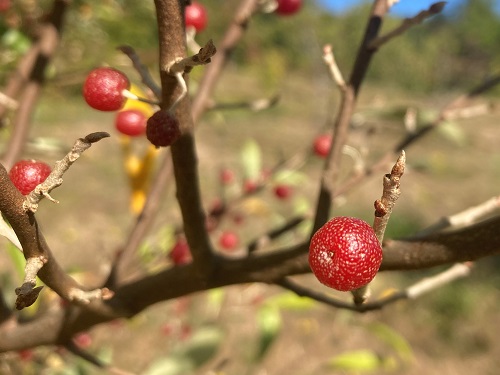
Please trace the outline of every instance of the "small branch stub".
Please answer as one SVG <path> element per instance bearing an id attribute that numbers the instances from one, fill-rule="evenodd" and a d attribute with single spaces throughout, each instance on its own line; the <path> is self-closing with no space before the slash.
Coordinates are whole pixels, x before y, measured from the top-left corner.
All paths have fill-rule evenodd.
<path id="1" fill-rule="evenodd" d="M 43 286 L 36 287 L 36 277 L 39 271 L 47 262 L 47 258 L 42 256 L 38 257 L 31 257 L 26 260 L 25 271 L 25 276 L 21 287 L 16 288 L 15 292 L 17 296 L 16 303 L 16 309 L 21 310 L 27 307 L 32 305 L 36 300 L 43 287 Z"/>
<path id="2" fill-rule="evenodd" d="M 373 227 L 378 240 L 382 243 L 386 227 L 395 204 L 401 193 L 400 188 L 400 180 L 404 173 L 406 160 L 405 152 L 402 150 L 400 155 L 393 167 L 390 174 L 386 174 L 383 179 L 383 192 L 382 197 L 374 202 L 375 212 L 375 217 Z"/>
<path id="3" fill-rule="evenodd" d="M 216 48 L 211 39 L 199 51 L 197 54 L 189 57 L 177 59 L 167 66 L 165 70 L 177 79 L 178 83 L 181 88 L 181 92 L 169 109 L 169 112 L 173 114 L 177 106 L 187 94 L 187 85 L 183 75 L 185 73 L 189 73 L 194 66 L 205 65 L 211 62 L 211 58 L 216 52 Z"/>
<path id="4" fill-rule="evenodd" d="M 107 288 L 97 289 L 89 291 L 85 291 L 81 289 L 74 288 L 69 291 L 69 299 L 72 301 L 81 302 L 79 303 L 87 304 L 94 300 L 108 300 L 112 298 L 115 293 Z"/>

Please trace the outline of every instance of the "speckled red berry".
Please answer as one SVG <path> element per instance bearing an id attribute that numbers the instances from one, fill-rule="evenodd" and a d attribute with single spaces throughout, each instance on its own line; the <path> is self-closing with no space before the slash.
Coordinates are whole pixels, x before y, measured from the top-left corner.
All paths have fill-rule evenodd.
<path id="1" fill-rule="evenodd" d="M 179 124 L 176 118 L 167 111 L 163 110 L 160 110 L 155 113 L 147 120 L 146 135 L 150 142 L 157 147 L 167 147 L 177 140 L 181 135 Z"/>
<path id="2" fill-rule="evenodd" d="M 32 160 L 21 160 L 14 164 L 9 173 L 9 176 L 12 182 L 23 195 L 27 195 L 39 184 L 45 181 L 51 172 L 51 167 L 43 162 Z"/>
<path id="3" fill-rule="evenodd" d="M 332 141 L 331 135 L 325 134 L 316 137 L 314 141 L 313 148 L 314 153 L 318 156 L 324 158 L 328 155 L 329 152 L 331 147 Z"/>
<path id="4" fill-rule="evenodd" d="M 89 73 L 84 83 L 83 90 L 83 95 L 88 105 L 95 109 L 103 111 L 112 111 L 119 110 L 125 103 L 126 99 L 123 95 L 123 91 L 129 88 L 130 84 L 128 79 L 125 74 L 118 70 L 107 67 L 101 67 L 93 70 Z"/>
<path id="5" fill-rule="evenodd" d="M 320 282 L 334 289 L 342 291 L 350 291 L 361 287 L 367 284 L 374 278 L 380 267 L 382 260 L 382 249 L 371 226 L 363 220 L 350 217 L 335 217 L 329 221 L 314 234 L 310 242 L 309 255 L 309 264 L 314 274 Z"/>

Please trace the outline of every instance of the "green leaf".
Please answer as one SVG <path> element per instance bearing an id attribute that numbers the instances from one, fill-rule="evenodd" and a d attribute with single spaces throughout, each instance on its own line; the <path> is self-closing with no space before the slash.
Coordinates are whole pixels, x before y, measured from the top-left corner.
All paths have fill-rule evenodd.
<path id="1" fill-rule="evenodd" d="M 315 301 L 307 297 L 302 297 L 292 292 L 284 292 L 270 298 L 265 303 L 274 306 L 278 308 L 296 311 L 307 311 L 311 309 L 316 306 Z"/>
<path id="2" fill-rule="evenodd" d="M 358 350 L 344 353 L 336 356 L 329 360 L 328 364 L 332 369 L 337 370 L 351 371 L 362 372 L 367 372 L 374 371 L 381 368 L 383 364 L 381 360 L 377 354 L 372 351 L 368 350 Z"/>
<path id="3" fill-rule="evenodd" d="M 413 360 L 413 352 L 411 347 L 405 338 L 400 334 L 396 331 L 390 327 L 384 324 L 380 323 L 372 323 L 368 328 L 369 331 L 381 340 L 393 348 L 400 358 L 404 361 L 409 362 Z"/>
<path id="4" fill-rule="evenodd" d="M 256 359 L 258 361 L 263 357 L 272 344 L 276 338 L 281 329 L 282 323 L 281 315 L 278 307 L 273 305 L 265 304 L 259 310 L 257 316 L 257 322 L 260 333 L 259 347 L 257 352 Z"/>
<path id="5" fill-rule="evenodd" d="M 7 251 L 10 258 L 11 262 L 14 266 L 16 272 L 19 276 L 21 281 L 23 279 L 24 275 L 24 270 L 26 262 L 26 261 L 23 254 L 21 253 L 17 247 L 10 243 L 7 246 Z"/>
<path id="6" fill-rule="evenodd" d="M 215 355 L 223 339 L 223 335 L 220 329 L 212 326 L 205 326 L 207 327 L 202 327 L 196 331 L 192 337 L 186 344 L 183 350 L 184 355 L 191 360 L 191 361 L 196 367 L 200 366 Z"/>
<path id="7" fill-rule="evenodd" d="M 449 121 L 446 121 L 439 126 L 438 129 L 439 134 L 449 141 L 453 143 L 458 146 L 464 146 L 467 142 L 467 138 L 465 133 L 461 127 L 457 123 Z"/>
<path id="8" fill-rule="evenodd" d="M 262 168 L 262 159 L 261 150 L 259 146 L 255 140 L 251 139 L 246 141 L 242 148 L 241 153 L 241 160 L 244 170 L 245 177 L 251 180 L 257 180 L 260 176 Z"/>
<path id="9" fill-rule="evenodd" d="M 194 369 L 193 363 L 190 359 L 183 356 L 171 356 L 173 357 L 163 358 L 159 359 L 152 363 L 149 367 L 142 375 L 179 375 L 188 373 Z"/>
<path id="10" fill-rule="evenodd" d="M 274 176 L 274 182 L 286 183 L 291 185 L 298 186 L 305 183 L 308 179 L 307 175 L 299 171 L 290 169 L 284 169 L 276 172 Z"/>

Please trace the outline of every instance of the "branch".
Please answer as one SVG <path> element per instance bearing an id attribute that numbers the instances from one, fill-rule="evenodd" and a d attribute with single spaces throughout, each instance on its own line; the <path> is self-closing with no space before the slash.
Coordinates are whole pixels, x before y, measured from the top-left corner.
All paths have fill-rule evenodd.
<path id="1" fill-rule="evenodd" d="M 336 180 L 340 171 L 342 150 L 346 142 L 350 122 L 356 103 L 359 91 L 373 56 L 376 50 L 368 48 L 369 43 L 377 37 L 382 25 L 382 21 L 388 10 L 389 5 L 387 0 L 376 0 L 372 8 L 362 43 L 359 47 L 350 78 L 347 85 L 341 92 L 342 96 L 340 104 L 339 112 L 334 124 L 332 144 L 329 155 L 326 160 L 323 170 L 319 195 L 317 200 L 316 209 L 316 213 L 313 226 L 311 233 L 315 233 L 329 218 L 330 210 L 333 200 L 336 194 L 335 189 Z"/>
<path id="2" fill-rule="evenodd" d="M 54 168 L 50 174 L 44 182 L 36 186 L 34 190 L 27 195 L 23 207 L 26 211 L 37 212 L 39 202 L 45 197 L 54 202 L 57 202 L 50 196 L 50 192 L 55 188 L 61 185 L 63 181 L 62 177 L 69 168 L 92 144 L 102 139 L 110 136 L 109 133 L 103 132 L 96 132 L 90 134 L 83 138 L 78 139 L 69 153 L 62 159 L 56 163 Z"/>
<path id="3" fill-rule="evenodd" d="M 208 234 L 205 225 L 205 217 L 200 192 L 195 144 L 193 118 L 189 98 L 185 97 L 178 104 L 175 113 L 180 125 L 182 136 L 170 146 L 177 192 L 177 198 L 181 211 L 186 238 L 193 257 L 193 263 L 196 267 L 195 278 L 210 273 L 213 266 L 212 250 Z M 162 88 L 162 109 L 169 109 L 182 94 L 182 88 L 178 86 L 178 81 L 169 69 L 176 62 L 185 58 L 187 53 L 185 44 L 184 21 L 183 13 L 178 0 L 154 0 L 157 12 L 160 52 L 160 59 L 159 63 Z"/>
<path id="4" fill-rule="evenodd" d="M 141 61 L 139 57 L 133 48 L 125 45 L 118 47 L 118 51 L 119 50 L 128 56 L 137 72 L 138 72 L 141 78 L 143 84 L 145 85 L 153 92 L 157 99 L 161 99 L 161 87 L 155 82 L 148 69 Z"/>
<path id="5" fill-rule="evenodd" d="M 402 151 L 396 163 L 393 167 L 390 174 L 386 174 L 383 179 L 383 193 L 381 199 L 376 200 L 374 205 L 375 207 L 375 217 L 373 226 L 378 240 L 381 244 L 383 241 L 385 230 L 392 212 L 394 206 L 401 193 L 400 188 L 400 179 L 404 173 L 406 160 L 404 151 Z"/>
<path id="6" fill-rule="evenodd" d="M 2 194 L 0 201 L 0 210 L 11 225 L 23 249 L 23 254 L 27 261 L 25 281 L 21 287 L 16 290 L 17 298 L 16 307 L 20 309 L 30 305 L 35 301 L 41 288 L 35 288 L 35 278 L 37 274 L 44 283 L 65 299 L 86 305 L 90 301 L 89 297 L 101 299 L 108 299 L 112 295 L 108 290 L 94 291 L 87 294 L 77 282 L 63 271 L 52 254 L 50 249 L 45 240 L 32 210 L 25 210 L 26 199 L 12 183 L 5 168 L 0 164 L 0 190 Z M 106 133 L 93 133 L 78 141 L 88 145 L 101 139 Z M 75 156 L 70 151 L 68 163 L 72 164 L 71 155 Z"/>
<path id="7" fill-rule="evenodd" d="M 227 63 L 233 51 L 243 36 L 248 26 L 250 19 L 259 10 L 259 0 L 242 0 L 222 40 L 218 45 L 218 53 L 213 58 L 211 63 L 207 68 L 201 81 L 197 92 L 194 98 L 192 106 L 192 118 L 196 124 L 209 104 L 210 99 L 224 67 Z"/>
<path id="8" fill-rule="evenodd" d="M 4 93 L 11 98 L 16 98 L 20 90 L 24 88 L 22 96 L 18 101 L 19 105 L 13 123 L 13 129 L 5 153 L 2 157 L 2 163 L 9 169 L 19 157 L 23 148 L 28 134 L 31 117 L 45 80 L 46 69 L 50 62 L 58 46 L 64 18 L 68 5 L 68 0 L 55 0 L 49 17 L 47 22 L 41 24 L 39 28 L 39 38 L 24 57 L 17 70 L 12 76 Z M 0 118 L 5 114 L 5 108 L 0 105 Z"/>
<path id="9" fill-rule="evenodd" d="M 363 313 L 370 311 L 379 310 L 398 301 L 406 299 L 414 300 L 426 293 L 441 287 L 458 279 L 466 277 L 470 274 L 472 264 L 456 264 L 447 270 L 434 276 L 424 279 L 405 289 L 393 292 L 386 296 L 363 304 L 348 303 L 321 292 L 304 287 L 288 278 L 276 283 L 284 288 L 290 290 L 303 297 L 308 297 L 332 307 Z"/>
<path id="10" fill-rule="evenodd" d="M 413 133 L 405 135 L 400 141 L 396 142 L 396 145 L 376 162 L 362 173 L 356 174 L 338 188 L 335 194 L 337 196 L 344 194 L 357 186 L 361 185 L 361 181 L 379 171 L 384 169 L 394 156 L 401 152 L 401 150 L 406 149 L 431 131 L 435 129 L 442 124 L 449 118 L 455 116 L 458 111 L 465 107 L 470 100 L 490 90 L 500 83 L 500 74 L 498 74 L 483 82 L 465 94 L 459 96 L 442 108 L 436 119 L 432 122 L 423 126 Z"/>
<path id="11" fill-rule="evenodd" d="M 417 15 L 411 18 L 405 18 L 400 26 L 384 35 L 376 38 L 369 44 L 369 48 L 373 49 L 377 49 L 392 39 L 402 34 L 412 27 L 421 23 L 428 18 L 440 13 L 444 8 L 447 2 L 443 1 L 432 4 L 427 10 L 419 12 Z"/>

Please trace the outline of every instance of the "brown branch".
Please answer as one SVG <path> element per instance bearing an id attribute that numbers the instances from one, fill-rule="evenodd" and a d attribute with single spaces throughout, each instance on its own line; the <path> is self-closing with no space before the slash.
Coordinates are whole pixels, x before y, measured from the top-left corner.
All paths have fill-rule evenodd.
<path id="1" fill-rule="evenodd" d="M 153 92 L 157 99 L 161 99 L 161 87 L 155 82 L 148 69 L 141 61 L 139 57 L 135 51 L 131 46 L 123 46 L 117 48 L 122 52 L 128 56 L 137 72 L 138 72 L 141 78 L 143 84 L 147 87 Z"/>
<path id="2" fill-rule="evenodd" d="M 281 226 L 277 228 L 272 230 L 256 239 L 250 242 L 247 248 L 248 253 L 251 253 L 261 248 L 269 242 L 292 230 L 302 223 L 307 218 L 303 216 L 299 216 L 288 220 L 288 221 Z"/>
<path id="3" fill-rule="evenodd" d="M 459 96 L 442 108 L 436 119 L 432 122 L 423 126 L 415 132 L 410 134 L 406 134 L 401 140 L 397 142 L 395 146 L 371 166 L 363 171 L 363 173 L 356 174 L 338 188 L 335 194 L 337 196 L 344 194 L 356 186 L 359 186 L 363 180 L 386 168 L 388 164 L 394 156 L 400 153 L 403 149 L 407 149 L 427 134 L 438 127 L 446 121 L 450 116 L 454 116 L 455 112 L 466 106 L 470 100 L 490 90 L 500 83 L 500 74 L 496 74 L 491 78 L 483 82 L 465 94 Z"/>
<path id="4" fill-rule="evenodd" d="M 377 37 L 382 25 L 382 21 L 388 10 L 388 2 L 385 0 L 377 0 L 374 3 L 366 29 L 363 40 L 358 50 L 350 78 L 346 86 L 344 86 L 341 92 L 342 96 L 338 115 L 334 124 L 334 131 L 330 153 L 326 160 L 324 167 L 319 194 L 316 206 L 316 213 L 312 233 L 316 231 L 328 220 L 333 199 L 336 193 L 335 188 L 336 180 L 340 170 L 342 151 L 347 138 L 349 125 L 356 103 L 359 91 L 375 51 L 368 47 L 372 40 Z"/>
<path id="5" fill-rule="evenodd" d="M 195 124 L 197 123 L 203 113 L 209 105 L 211 96 L 219 79 L 223 69 L 230 57 L 234 49 L 243 36 L 247 28 L 251 17 L 258 9 L 259 0 L 242 0 L 229 27 L 228 28 L 221 42 L 217 44 L 218 48 L 218 53 L 212 58 L 212 62 L 208 65 L 200 84 L 192 105 L 192 116 Z"/>
<path id="6" fill-rule="evenodd" d="M 91 299 L 107 299 L 111 297 L 110 291 L 105 289 L 87 292 L 72 278 L 63 271 L 52 254 L 41 232 L 33 212 L 26 207 L 26 199 L 12 183 L 5 168 L 0 164 L 0 190 L 2 194 L 0 201 L 0 210 L 12 227 L 18 238 L 23 250 L 23 254 L 27 262 L 26 277 L 22 287 L 16 289 L 17 298 L 16 307 L 21 309 L 30 305 L 35 301 L 41 288 L 35 286 L 35 276 L 38 275 L 44 283 L 65 299 L 86 304 Z M 79 140 L 88 145 L 101 139 L 104 133 L 93 133 Z M 61 172 L 56 180 L 60 179 L 65 167 L 61 164 Z M 68 155 L 76 156 L 75 152 Z"/>
<path id="7" fill-rule="evenodd" d="M 303 286 L 287 278 L 277 283 L 284 288 L 292 291 L 302 297 L 308 297 L 333 307 L 362 313 L 381 309 L 400 300 L 410 299 L 414 300 L 424 294 L 441 287 L 446 284 L 467 276 L 470 274 L 472 264 L 456 264 L 450 268 L 434 276 L 422 279 L 411 286 L 404 289 L 392 292 L 386 296 L 362 304 L 350 303 L 335 298 L 328 294 L 309 288 Z"/>
<path id="8" fill-rule="evenodd" d="M 28 135 L 31 117 L 40 94 L 45 78 L 46 69 L 56 50 L 58 45 L 64 17 L 68 4 L 68 0 L 55 0 L 52 10 L 47 22 L 41 25 L 39 33 L 39 39 L 27 54 L 18 69 L 13 75 L 4 93 L 11 98 L 15 98 L 24 86 L 24 90 L 22 96 L 18 99 L 19 105 L 13 123 L 13 130 L 5 153 L 2 157 L 2 163 L 9 169 L 19 157 L 22 151 Z M 2 112 L 3 108 L 0 104 L 0 117 L 2 117 Z"/>
<path id="9" fill-rule="evenodd" d="M 113 289 L 129 277 L 131 273 L 131 269 L 136 263 L 136 251 L 151 227 L 154 219 L 160 207 L 161 199 L 171 179 L 172 173 L 172 163 L 168 151 L 162 160 L 162 163 L 156 175 L 144 206 L 133 227 L 130 231 L 124 246 L 118 253 L 107 281 L 105 282 L 104 286 Z"/>
<path id="10" fill-rule="evenodd" d="M 384 44 L 388 42 L 392 39 L 402 34 L 412 27 L 421 23 L 428 18 L 440 13 L 444 8 L 447 3 L 443 1 L 432 4 L 428 9 L 420 12 L 415 16 L 411 18 L 405 18 L 400 26 L 391 31 L 386 34 L 376 38 L 369 44 L 369 48 L 376 49 L 380 47 Z"/>
<path id="11" fill-rule="evenodd" d="M 185 97 L 178 105 L 175 113 L 181 127 L 182 135 L 171 147 L 171 151 L 178 201 L 183 219 L 184 232 L 191 251 L 196 269 L 195 278 L 211 272 L 212 265 L 212 250 L 208 234 L 205 227 L 205 217 L 201 197 L 197 166 L 197 158 L 195 146 L 194 128 L 189 98 Z M 155 0 L 157 13 L 160 51 L 160 72 L 162 87 L 162 109 L 169 109 L 182 93 L 182 89 L 178 84 L 176 77 L 169 70 L 173 63 L 185 58 L 187 54 L 185 43 L 185 39 L 183 14 L 178 0 Z"/>

